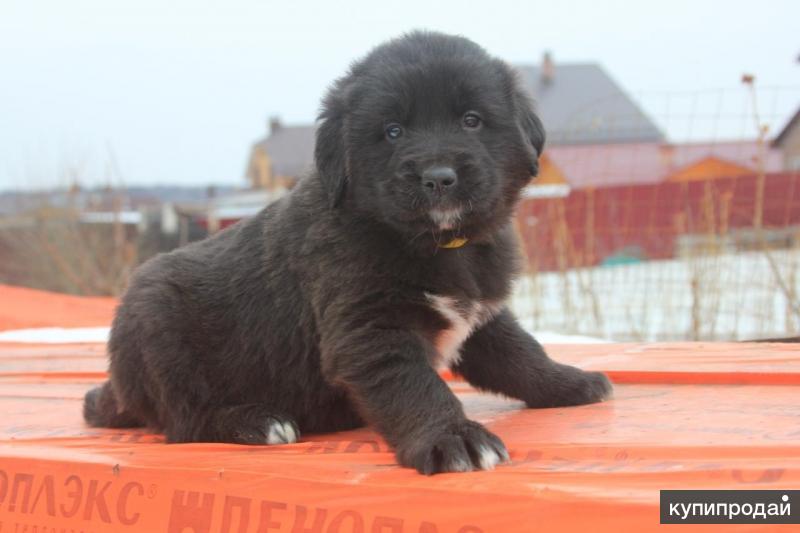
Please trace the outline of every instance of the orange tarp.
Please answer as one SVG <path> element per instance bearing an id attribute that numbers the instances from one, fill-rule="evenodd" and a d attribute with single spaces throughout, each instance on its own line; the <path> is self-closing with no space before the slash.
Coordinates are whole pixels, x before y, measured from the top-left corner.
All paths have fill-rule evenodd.
<path id="1" fill-rule="evenodd" d="M 114 298 L 94 297 L 90 298 L 51 293 L 37 290 L 0 284 L 0 331 L 4 330 L 43 327 L 79 327 L 106 326 L 110 324 L 117 302 Z"/>
<path id="2" fill-rule="evenodd" d="M 800 489 L 800 349 L 781 344 L 710 344 L 550 346 L 553 357 L 589 368 L 607 370 L 617 383 L 615 398 L 602 404 L 571 408 L 527 410 L 518 402 L 478 393 L 459 381 L 450 382 L 471 416 L 485 423 L 508 444 L 512 462 L 493 471 L 425 477 L 398 466 L 384 442 L 369 429 L 326 435 L 304 436 L 298 444 L 256 447 L 216 444 L 164 445 L 162 437 L 139 430 L 123 431 L 90 429 L 81 420 L 81 397 L 88 388 L 104 380 L 105 358 L 102 345 L 29 345 L 0 343 L 0 524 L 0 533 L 13 532 L 255 532 L 278 531 L 365 532 L 652 531 L 670 526 L 659 526 L 659 489 Z M 725 531 L 769 531 L 768 525 L 727 525 Z M 709 526 L 680 526 L 680 531 L 710 531 Z M 777 531 L 791 531 L 798 526 L 771 526 Z"/>

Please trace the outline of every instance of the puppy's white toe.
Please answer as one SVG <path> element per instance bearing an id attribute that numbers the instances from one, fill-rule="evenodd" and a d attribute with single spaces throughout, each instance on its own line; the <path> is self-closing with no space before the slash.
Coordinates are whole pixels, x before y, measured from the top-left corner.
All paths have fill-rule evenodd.
<path id="1" fill-rule="evenodd" d="M 493 449 L 485 446 L 481 446 L 478 451 L 478 456 L 480 468 L 483 470 L 493 470 L 496 465 L 508 459 L 503 457 Z"/>
<path id="2" fill-rule="evenodd" d="M 472 465 L 468 460 L 464 459 L 459 459 L 451 462 L 449 466 L 446 470 L 452 472 L 468 472 L 472 470 Z"/>
<path id="3" fill-rule="evenodd" d="M 267 431 L 267 435 L 266 444 L 287 444 L 297 442 L 298 435 L 294 428 L 293 423 L 271 419 L 268 424 Z"/>

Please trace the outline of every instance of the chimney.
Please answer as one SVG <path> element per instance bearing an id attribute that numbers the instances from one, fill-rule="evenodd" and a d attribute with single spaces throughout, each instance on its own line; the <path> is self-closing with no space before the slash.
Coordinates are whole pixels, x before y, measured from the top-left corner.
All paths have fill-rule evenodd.
<path id="1" fill-rule="evenodd" d="M 269 117 L 268 124 L 269 134 L 272 135 L 276 133 L 282 129 L 282 123 L 279 116 L 275 115 Z"/>
<path id="2" fill-rule="evenodd" d="M 542 58 L 542 62 L 540 72 L 541 83 L 545 85 L 549 85 L 554 81 L 555 73 L 555 66 L 550 51 L 545 51 Z"/>

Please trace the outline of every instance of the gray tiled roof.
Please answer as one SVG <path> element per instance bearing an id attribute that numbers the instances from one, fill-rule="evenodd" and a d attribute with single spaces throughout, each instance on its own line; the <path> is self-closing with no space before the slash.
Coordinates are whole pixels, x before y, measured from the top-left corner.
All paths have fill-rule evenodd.
<path id="1" fill-rule="evenodd" d="M 800 123 L 800 107 L 796 112 L 787 122 L 784 127 L 775 138 L 773 141 L 773 146 L 779 147 L 782 146 L 785 140 L 789 135 L 792 130 Z"/>
<path id="2" fill-rule="evenodd" d="M 663 134 L 638 106 L 611 78 L 598 64 L 561 64 L 555 63 L 553 81 L 547 84 L 541 80 L 541 71 L 538 66 L 524 65 L 517 66 L 524 84 L 531 89 L 537 105 L 537 110 L 545 126 L 548 144 L 589 144 L 631 142 L 657 142 L 665 140 Z"/>

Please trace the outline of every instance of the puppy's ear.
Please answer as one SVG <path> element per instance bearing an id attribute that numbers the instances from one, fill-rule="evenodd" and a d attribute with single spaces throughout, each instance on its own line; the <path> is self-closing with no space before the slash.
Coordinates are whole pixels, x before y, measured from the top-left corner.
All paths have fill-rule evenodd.
<path id="1" fill-rule="evenodd" d="M 541 121 L 533 110 L 533 105 L 530 98 L 525 94 L 519 91 L 517 96 L 518 122 L 524 140 L 532 150 L 530 165 L 531 176 L 536 176 L 538 173 L 538 161 L 543 151 L 546 137 L 544 127 Z"/>
<path id="2" fill-rule="evenodd" d="M 346 114 L 344 94 L 344 90 L 341 83 L 337 83 L 331 90 L 323 101 L 322 110 L 318 118 L 321 122 L 316 130 L 315 161 L 317 173 L 325 188 L 330 206 L 334 208 L 340 205 L 343 199 L 348 179 L 349 166 L 346 139 Z"/>
<path id="3" fill-rule="evenodd" d="M 530 106 L 529 106 L 521 120 L 521 126 L 523 133 L 535 152 L 533 155 L 531 167 L 531 174 L 535 177 L 538 173 L 538 161 L 543 151 L 545 142 L 545 132 L 544 127 L 541 121 Z"/>
<path id="4" fill-rule="evenodd" d="M 530 169 L 532 177 L 538 174 L 538 160 L 543 151 L 545 142 L 545 132 L 543 124 L 534 111 L 534 107 L 532 97 L 529 92 L 525 90 L 517 72 L 503 62 L 503 69 L 510 87 L 518 126 L 524 143 L 530 150 Z"/>

